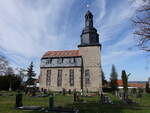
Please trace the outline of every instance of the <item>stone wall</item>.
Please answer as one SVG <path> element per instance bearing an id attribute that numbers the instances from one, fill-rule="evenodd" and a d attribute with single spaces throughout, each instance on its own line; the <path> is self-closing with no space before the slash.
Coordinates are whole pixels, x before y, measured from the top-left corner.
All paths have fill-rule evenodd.
<path id="1" fill-rule="evenodd" d="M 77 57 L 78 64 L 79 62 L 79 67 L 58 67 L 60 68 L 54 67 L 49 67 L 45 65 L 45 67 L 41 66 L 40 87 L 41 88 L 54 91 L 62 91 L 63 87 L 64 88 L 67 90 L 71 89 L 72 90 L 77 89 L 75 90 L 81 91 L 81 57 L 79 57 L 78 59 Z M 83 80 L 83 89 L 86 91 L 99 91 L 100 88 L 102 88 L 102 84 L 101 69 L 101 53 L 100 46 L 88 46 L 84 47 L 79 47 L 79 50 L 82 57 L 83 73 L 82 72 Z M 69 81 L 69 71 L 70 69 L 74 69 L 74 86 L 70 86 Z M 62 70 L 62 85 L 61 87 L 57 87 L 57 82 L 58 70 Z M 46 86 L 46 80 L 47 70 L 51 70 L 51 84 L 50 86 Z M 89 69 L 90 75 L 90 84 L 85 84 L 85 70 L 88 69 Z M 68 61 L 66 58 L 66 62 Z"/>
<path id="2" fill-rule="evenodd" d="M 77 67 L 73 68 L 41 68 L 40 83 L 40 90 L 41 88 L 53 91 L 62 91 L 63 87 L 64 88 L 67 90 L 71 89 L 73 91 L 75 88 L 77 91 L 81 91 L 81 69 L 80 67 Z M 69 81 L 69 70 L 72 69 L 74 70 L 74 86 L 70 86 Z M 58 70 L 62 70 L 62 85 L 61 87 L 57 87 L 57 82 Z M 50 86 L 46 86 L 46 80 L 47 70 L 51 70 L 51 82 Z"/>
<path id="3" fill-rule="evenodd" d="M 99 91 L 99 88 L 102 88 L 102 79 L 101 74 L 102 76 L 101 71 L 101 59 L 100 54 L 101 56 L 100 51 L 100 46 L 88 46 L 84 47 L 79 47 L 79 50 L 83 60 L 83 70 L 84 68 L 83 75 L 84 81 L 83 83 L 85 92 L 86 90 L 91 91 Z M 90 70 L 90 84 L 88 85 L 85 84 L 85 70 L 88 69 Z"/>

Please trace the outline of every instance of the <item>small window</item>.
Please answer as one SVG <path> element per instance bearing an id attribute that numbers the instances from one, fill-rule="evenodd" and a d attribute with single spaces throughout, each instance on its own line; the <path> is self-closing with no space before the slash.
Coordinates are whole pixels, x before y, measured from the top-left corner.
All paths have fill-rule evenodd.
<path id="1" fill-rule="evenodd" d="M 69 80 L 70 86 L 74 86 L 74 70 L 72 69 L 70 70 L 69 71 Z"/>
<path id="2" fill-rule="evenodd" d="M 51 64 L 52 63 L 52 59 L 47 59 L 46 62 L 46 64 Z"/>
<path id="3" fill-rule="evenodd" d="M 58 70 L 57 81 L 57 85 L 58 87 L 62 86 L 62 70 Z"/>
<path id="4" fill-rule="evenodd" d="M 63 58 L 58 58 L 57 61 L 58 65 L 59 64 L 63 63 Z"/>
<path id="5" fill-rule="evenodd" d="M 76 58 L 74 58 L 74 63 L 76 63 Z"/>
<path id="6" fill-rule="evenodd" d="M 70 64 L 74 64 L 76 60 L 75 58 L 69 58 L 69 62 Z"/>

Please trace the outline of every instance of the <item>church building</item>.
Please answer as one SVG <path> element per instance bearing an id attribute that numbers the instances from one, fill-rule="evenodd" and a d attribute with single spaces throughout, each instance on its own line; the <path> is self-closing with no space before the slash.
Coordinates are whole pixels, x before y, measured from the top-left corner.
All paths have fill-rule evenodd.
<path id="1" fill-rule="evenodd" d="M 85 15 L 85 26 L 80 37 L 81 37 L 81 42 L 78 46 L 78 50 L 74 50 L 54 51 L 49 51 L 44 54 L 41 59 L 40 72 L 40 77 L 39 81 L 40 85 L 40 89 L 44 89 L 52 91 L 61 91 L 64 89 L 74 91 L 72 90 L 81 91 L 85 91 L 92 92 L 99 91 L 102 87 L 102 77 L 101 56 L 101 45 L 99 42 L 99 35 L 93 25 L 93 17 L 92 12 L 88 11 Z"/>

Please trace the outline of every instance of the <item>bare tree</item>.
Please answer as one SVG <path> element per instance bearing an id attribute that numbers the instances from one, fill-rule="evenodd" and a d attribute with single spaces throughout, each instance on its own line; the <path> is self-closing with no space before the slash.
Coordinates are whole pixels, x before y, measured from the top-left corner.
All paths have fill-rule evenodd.
<path id="1" fill-rule="evenodd" d="M 14 75 L 14 71 L 12 67 L 9 66 L 6 70 L 6 75 Z"/>
<path id="2" fill-rule="evenodd" d="M 7 71 L 8 66 L 8 62 L 4 56 L 0 55 L 0 75 L 5 75 Z"/>
<path id="3" fill-rule="evenodd" d="M 138 45 L 142 50 L 146 50 L 144 51 L 150 52 L 150 1 L 148 0 L 146 0 L 144 5 L 141 6 L 137 11 L 136 18 L 132 21 L 135 23 L 136 27 L 136 29 L 134 33 L 138 38 Z"/>
<path id="4" fill-rule="evenodd" d="M 27 70 L 26 70 L 22 68 L 16 68 L 16 69 L 18 73 L 16 75 L 22 78 L 20 79 L 23 81 L 27 76 Z"/>

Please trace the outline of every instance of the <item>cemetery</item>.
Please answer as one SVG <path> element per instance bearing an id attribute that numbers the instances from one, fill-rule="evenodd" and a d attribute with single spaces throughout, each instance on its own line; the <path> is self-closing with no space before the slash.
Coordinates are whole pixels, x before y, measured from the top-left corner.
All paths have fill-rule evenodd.
<path id="1" fill-rule="evenodd" d="M 149 57 L 150 49 L 150 0 L 36 0 L 1 0 L 0 3 L 0 72 L 0 113 L 150 113 L 150 61 Z M 117 72 L 116 65 L 118 69 Z"/>
<path id="2" fill-rule="evenodd" d="M 142 94 L 142 97 L 139 97 L 129 96 L 131 102 L 132 101 L 137 103 L 124 103 L 124 101 L 117 96 L 114 95 L 110 93 L 104 93 L 104 94 L 100 96 L 98 95 L 100 94 L 96 93 L 94 94 L 96 95 L 90 94 L 94 96 L 81 96 L 80 93 L 72 93 L 70 94 L 66 92 L 66 94 L 53 92 L 55 93 L 51 94 L 48 95 L 50 96 L 45 97 L 38 97 L 34 98 L 34 96 L 29 96 L 22 92 L 13 92 L 1 91 L 0 94 L 1 94 L 0 99 L 0 113 L 46 113 L 44 112 L 53 113 L 57 113 L 55 112 L 62 113 L 94 113 L 98 112 L 103 113 L 127 113 L 125 112 L 134 113 L 149 113 L 150 111 L 150 95 L 145 93 Z"/>

